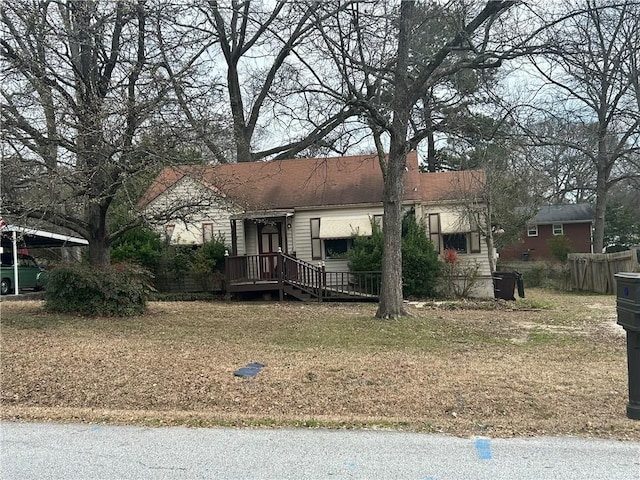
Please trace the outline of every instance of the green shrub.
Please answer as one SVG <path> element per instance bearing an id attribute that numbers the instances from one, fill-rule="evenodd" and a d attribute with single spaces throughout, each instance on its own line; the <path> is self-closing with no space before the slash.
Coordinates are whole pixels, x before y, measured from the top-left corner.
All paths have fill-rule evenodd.
<path id="1" fill-rule="evenodd" d="M 380 271 L 382 268 L 382 262 L 384 246 L 384 240 L 383 233 L 378 223 L 372 222 L 372 234 L 370 237 L 362 236 L 354 236 L 352 248 L 346 253 L 349 260 L 349 267 L 352 272 L 372 271 Z"/>
<path id="2" fill-rule="evenodd" d="M 520 262 L 498 262 L 497 271 L 519 271 L 523 276 L 525 290 L 528 288 L 537 287 L 548 288 L 556 290 L 570 290 L 571 281 L 570 268 L 568 264 L 555 261 L 532 261 Z"/>
<path id="3" fill-rule="evenodd" d="M 168 293 L 152 292 L 149 299 L 151 301 L 176 302 L 189 302 L 202 301 L 206 302 L 219 301 L 224 301 L 224 295 L 217 295 L 210 292 L 188 292 Z"/>
<path id="4" fill-rule="evenodd" d="M 553 257 L 559 261 L 564 262 L 567 260 L 568 254 L 572 252 L 573 248 L 571 243 L 569 239 L 564 235 L 555 235 L 547 241 L 547 244 Z"/>
<path id="5" fill-rule="evenodd" d="M 165 272 L 174 280 L 180 280 L 187 276 L 191 269 L 192 260 L 194 253 L 194 247 L 189 245 L 170 245 L 166 247 L 165 253 L 161 260 L 159 269 L 161 272 Z"/>
<path id="6" fill-rule="evenodd" d="M 140 227 L 128 231 L 114 241 L 111 246 L 111 258 L 113 262 L 128 263 L 136 263 L 152 271 L 156 269 L 164 252 L 164 244 L 158 234 L 152 230 L 144 227 Z"/>
<path id="7" fill-rule="evenodd" d="M 191 261 L 191 271 L 200 275 L 209 275 L 215 273 L 219 273 L 224 271 L 225 253 L 227 246 L 225 245 L 224 236 L 218 236 L 217 238 L 205 243 L 198 249 L 194 251 Z"/>
<path id="8" fill-rule="evenodd" d="M 130 316 L 144 313 L 148 294 L 151 289 L 149 282 L 149 273 L 140 267 L 129 265 L 118 264 L 100 268 L 91 267 L 83 264 L 68 264 L 56 268 L 50 272 L 47 282 L 45 301 L 45 308 L 50 311 L 65 313 L 74 313 L 87 316 Z"/>
<path id="9" fill-rule="evenodd" d="M 437 254 L 432 243 L 426 235 L 426 230 L 416 222 L 413 212 L 409 212 L 403 220 L 402 256 L 403 270 L 403 295 L 407 297 L 416 296 L 430 296 L 434 294 L 440 267 Z M 355 237 L 353 247 L 348 251 L 349 267 L 352 272 L 368 271 L 378 271 L 382 269 L 382 262 L 384 247 L 383 233 L 375 221 L 372 225 L 372 237 L 365 237 L 359 236 Z"/>
<path id="10" fill-rule="evenodd" d="M 413 214 L 409 213 L 403 220 L 403 237 L 402 241 L 403 271 L 403 295 L 408 296 L 432 297 L 436 292 L 437 279 L 440 274 L 440 263 L 433 244 L 427 235 L 424 226 L 417 223 Z"/>

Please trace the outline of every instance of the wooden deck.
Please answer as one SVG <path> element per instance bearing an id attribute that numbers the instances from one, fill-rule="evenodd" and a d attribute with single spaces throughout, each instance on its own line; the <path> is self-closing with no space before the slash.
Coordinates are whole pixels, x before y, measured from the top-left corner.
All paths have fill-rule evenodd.
<path id="1" fill-rule="evenodd" d="M 378 301 L 381 282 L 381 272 L 327 272 L 323 265 L 314 265 L 280 252 L 272 254 L 233 256 L 225 256 L 226 289 L 228 293 L 261 292 L 269 293 L 277 291 L 281 301 L 287 296 L 304 301 Z"/>

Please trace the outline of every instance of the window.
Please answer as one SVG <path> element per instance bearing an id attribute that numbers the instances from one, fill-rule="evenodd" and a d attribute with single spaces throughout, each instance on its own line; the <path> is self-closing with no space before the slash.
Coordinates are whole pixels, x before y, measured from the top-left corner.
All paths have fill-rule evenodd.
<path id="1" fill-rule="evenodd" d="M 442 240 L 443 246 L 445 250 L 449 249 L 454 250 L 459 253 L 467 253 L 467 234 L 463 233 L 455 233 L 453 234 L 442 234 Z"/>
<path id="2" fill-rule="evenodd" d="M 203 239 L 203 243 L 205 243 L 209 242 L 213 240 L 213 223 L 203 223 L 202 225 Z"/>
<path id="3" fill-rule="evenodd" d="M 324 239 L 325 258 L 329 259 L 336 258 L 344 258 L 346 254 L 352 245 L 352 238 L 341 238 L 339 239 Z"/>
<path id="4" fill-rule="evenodd" d="M 527 235 L 530 237 L 537 237 L 538 235 L 538 226 L 536 225 L 532 225 L 528 227 L 528 230 Z"/>
<path id="5" fill-rule="evenodd" d="M 373 222 L 377 224 L 380 229 L 384 228 L 383 227 L 383 220 L 384 216 L 382 215 L 374 215 L 373 218 Z"/>
<path id="6" fill-rule="evenodd" d="M 312 259 L 317 260 L 322 259 L 322 252 L 320 234 L 320 218 L 311 218 L 310 221 L 311 237 L 311 241 Z"/>
<path id="7" fill-rule="evenodd" d="M 552 225 L 553 235 L 563 235 L 563 224 L 554 224 Z"/>
<path id="8" fill-rule="evenodd" d="M 165 227 L 165 239 L 168 243 L 170 241 L 173 235 L 175 229 L 175 225 L 173 224 L 167 224 Z"/>

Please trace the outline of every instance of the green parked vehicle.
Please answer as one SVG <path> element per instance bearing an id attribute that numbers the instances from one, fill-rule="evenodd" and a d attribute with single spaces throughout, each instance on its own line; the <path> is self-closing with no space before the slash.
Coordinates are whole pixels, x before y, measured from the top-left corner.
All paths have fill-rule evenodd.
<path id="1" fill-rule="evenodd" d="M 30 289 L 39 290 L 43 288 L 45 279 L 46 272 L 37 263 L 33 257 L 23 254 L 18 254 L 18 269 L 19 289 Z M 0 255 L 0 294 L 5 295 L 9 293 L 14 293 L 15 280 L 14 276 L 13 253 L 4 253 Z"/>

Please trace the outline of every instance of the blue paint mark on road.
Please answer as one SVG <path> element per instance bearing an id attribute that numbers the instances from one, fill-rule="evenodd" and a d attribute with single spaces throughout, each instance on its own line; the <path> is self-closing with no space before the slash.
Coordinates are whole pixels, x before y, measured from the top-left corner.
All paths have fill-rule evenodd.
<path id="1" fill-rule="evenodd" d="M 347 466 L 351 469 L 355 469 L 357 466 L 357 462 L 353 461 L 349 461 L 348 463 L 347 461 Z"/>
<path id="2" fill-rule="evenodd" d="M 481 460 L 491 460 L 492 456 L 491 447 L 489 439 L 476 439 L 475 444 L 478 455 Z"/>

